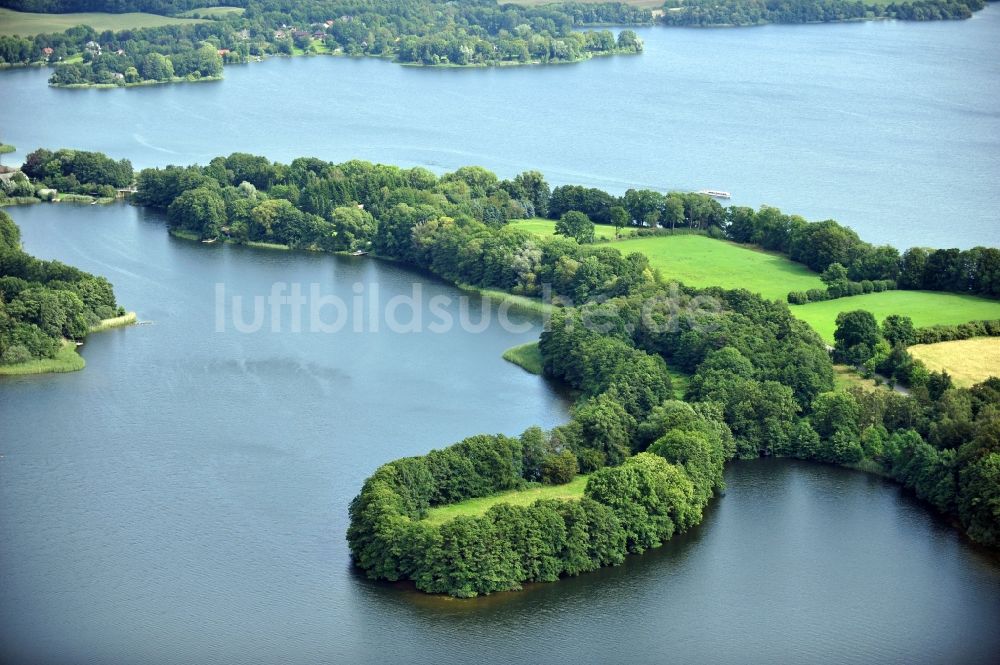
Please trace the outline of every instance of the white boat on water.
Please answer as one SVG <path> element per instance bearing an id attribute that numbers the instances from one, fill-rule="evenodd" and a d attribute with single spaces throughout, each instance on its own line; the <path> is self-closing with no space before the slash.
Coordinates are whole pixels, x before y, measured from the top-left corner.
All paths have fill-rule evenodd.
<path id="1" fill-rule="evenodd" d="M 726 199 L 732 198 L 730 192 L 719 190 L 699 190 L 699 194 L 707 195 L 715 198 Z"/>

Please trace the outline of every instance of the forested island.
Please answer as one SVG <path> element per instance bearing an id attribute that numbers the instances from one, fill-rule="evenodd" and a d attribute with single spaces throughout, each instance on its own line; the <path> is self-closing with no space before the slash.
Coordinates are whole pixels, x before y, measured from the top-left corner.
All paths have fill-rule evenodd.
<path id="1" fill-rule="evenodd" d="M 223 64 L 246 62 L 270 55 L 326 54 L 385 57 L 404 64 L 462 66 L 507 65 L 576 62 L 593 56 L 641 52 L 642 43 L 633 31 L 578 30 L 591 25 L 639 25 L 651 23 L 651 12 L 619 4 L 572 3 L 530 8 L 497 4 L 491 0 L 468 0 L 458 3 L 435 0 L 316 0 L 292 3 L 277 0 L 243 3 L 244 12 L 223 14 L 203 23 L 98 33 L 82 26 L 57 34 L 0 37 L 0 62 L 11 65 L 37 63 L 58 64 L 49 83 L 59 86 L 118 85 L 210 79 L 220 76 Z M 0 6 L 24 10 L 101 10 L 105 3 L 41 3 L 4 1 Z M 189 8 L 185 3 L 153 3 L 149 9 L 172 14 Z"/>
<path id="2" fill-rule="evenodd" d="M 570 422 L 547 432 L 532 427 L 519 437 L 480 435 L 422 457 L 398 460 L 379 467 L 350 506 L 349 544 L 356 563 L 375 579 L 411 579 L 422 590 L 464 597 L 518 588 L 527 581 L 549 581 L 622 562 L 625 556 L 652 548 L 699 523 L 705 506 L 721 489 L 725 461 L 774 454 L 843 465 L 895 479 L 954 522 L 975 542 L 1000 547 L 1000 380 L 993 378 L 971 388 L 956 388 L 946 372 L 926 370 L 906 349 L 931 331 L 915 327 L 903 311 L 880 322 L 869 311 L 847 311 L 838 318 L 832 355 L 823 339 L 781 300 L 769 300 L 743 289 L 693 288 L 662 278 L 642 252 L 623 254 L 612 243 L 596 241 L 595 223 L 639 235 L 690 233 L 775 248 L 823 274 L 831 291 L 876 281 L 994 295 L 998 249 L 908 250 L 871 246 L 834 221 L 812 223 L 772 208 L 725 207 L 706 195 L 630 190 L 621 196 L 579 186 L 550 187 L 542 174 L 531 170 L 507 180 L 476 166 L 438 176 L 423 168 L 406 169 L 357 161 L 336 164 L 306 157 L 283 164 L 240 152 L 198 166 L 145 169 L 138 174 L 134 203 L 163 210 L 173 231 L 186 237 L 324 251 L 368 251 L 430 271 L 452 282 L 532 298 L 549 284 L 556 305 L 538 346 L 543 371 L 579 394 Z M 909 386 L 909 394 L 835 384 L 834 360 L 892 375 Z M 519 228 L 512 221 L 535 216 L 552 218 L 557 235 L 542 237 Z M 994 321 L 972 324 L 976 334 L 996 335 L 1000 326 Z M 528 504 L 519 498 L 548 487 L 556 491 Z M 59 152 L 38 151 L 37 163 L 50 163 Z M 467 501 L 497 495 L 485 505 Z M 706 298 L 719 306 L 701 310 Z"/>
<path id="3" fill-rule="evenodd" d="M 225 64 L 251 62 L 268 56 L 321 54 L 385 57 L 404 64 L 427 66 L 490 66 L 580 62 L 594 56 L 641 53 L 643 43 L 633 30 L 586 29 L 598 26 L 743 26 L 770 23 L 812 23 L 887 18 L 903 20 L 965 19 L 984 6 L 983 0 L 930 0 L 867 4 L 858 0 L 825 0 L 821 2 L 766 2 L 762 0 L 690 1 L 670 0 L 656 12 L 624 3 L 565 2 L 540 5 L 497 4 L 494 0 L 403 0 L 310 0 L 302 3 L 283 0 L 236 0 L 227 3 L 226 11 L 211 11 L 217 3 L 170 0 L 128 3 L 99 0 L 0 0 L 0 6 L 20 11 L 49 13 L 146 11 L 157 15 L 193 17 L 201 21 L 131 29 L 98 31 L 85 25 L 41 35 L 0 35 L 0 66 L 55 65 L 49 84 L 62 87 L 127 86 L 219 79 Z"/>
<path id="4" fill-rule="evenodd" d="M 55 261 L 42 261 L 27 254 L 21 249 L 19 229 L 7 213 L 0 209 L 0 375 L 73 371 L 83 368 L 83 360 L 76 352 L 76 343 L 82 341 L 88 333 L 134 322 L 135 317 L 117 304 L 112 285 L 105 279 Z"/>

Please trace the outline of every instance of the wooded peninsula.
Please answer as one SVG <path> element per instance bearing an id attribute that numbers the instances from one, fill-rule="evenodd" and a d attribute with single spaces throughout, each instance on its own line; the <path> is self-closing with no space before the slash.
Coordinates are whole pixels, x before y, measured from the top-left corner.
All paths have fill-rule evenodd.
<path id="1" fill-rule="evenodd" d="M 477 166 L 439 176 L 425 169 L 301 158 L 285 165 L 239 152 L 200 166 L 145 169 L 137 174 L 133 203 L 164 211 L 171 230 L 194 239 L 273 244 L 313 251 L 366 251 L 429 271 L 451 282 L 534 299 L 549 285 L 554 306 L 537 351 L 544 374 L 571 387 L 578 396 L 570 422 L 546 432 L 532 427 L 517 437 L 482 434 L 420 457 L 398 459 L 377 469 L 351 504 L 348 537 L 354 561 L 374 579 L 412 580 L 420 590 L 463 597 L 519 588 L 524 582 L 549 581 L 623 561 L 697 525 L 712 497 L 723 489 L 722 469 L 728 460 L 774 454 L 841 465 L 893 478 L 954 522 L 975 542 L 1000 547 L 1000 379 L 990 378 L 969 388 L 956 387 L 947 371 L 930 370 L 907 349 L 918 341 L 998 335 L 1000 322 L 987 320 L 952 326 L 917 327 L 904 310 L 880 319 L 864 309 L 846 309 L 837 316 L 832 348 L 794 309 L 801 295 L 769 300 L 747 289 L 687 286 L 665 276 L 642 250 L 624 254 L 607 238 L 631 235 L 635 244 L 680 236 L 779 254 L 825 286 L 805 299 L 823 301 L 897 293 L 941 293 L 993 303 L 1000 284 L 1000 249 L 906 249 L 871 245 L 832 220 L 814 223 L 772 208 L 727 207 L 705 194 L 630 189 L 622 195 L 571 185 L 552 188 L 537 170 L 505 179 Z M 6 217 L 0 288 L 7 323 L 0 337 L 0 353 L 12 360 L 51 353 L 57 338 L 81 334 L 87 315 L 108 315 L 116 306 L 107 282 L 25 256 L 17 245 L 17 228 Z M 16 185 L 19 194 L 59 185 L 87 189 L 123 183 L 132 166 L 97 153 L 39 150 L 30 154 Z M 908 386 L 907 393 L 837 382 L 835 360 L 862 374 Z M 48 300 L 76 313 L 51 329 L 45 288 L 58 291 Z M 553 228 L 549 236 L 523 228 L 518 219 Z"/>

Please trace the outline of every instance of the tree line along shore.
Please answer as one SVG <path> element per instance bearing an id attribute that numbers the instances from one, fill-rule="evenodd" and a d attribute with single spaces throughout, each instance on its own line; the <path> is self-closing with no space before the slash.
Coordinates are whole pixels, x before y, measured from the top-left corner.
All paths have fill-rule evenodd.
<path id="1" fill-rule="evenodd" d="M 75 348 L 90 333 L 133 324 L 137 316 L 117 304 L 112 286 L 105 278 L 93 275 L 56 261 L 43 261 L 29 255 L 21 249 L 19 229 L 7 213 L 0 209 L 0 375 L 17 375 L 75 371 L 84 368 L 84 361 Z"/>
<path id="2" fill-rule="evenodd" d="M 694 27 L 753 26 L 771 23 L 817 23 L 882 19 L 923 21 L 965 19 L 985 6 L 984 0 L 918 0 L 894 2 L 849 0 L 825 0 L 809 3 L 776 3 L 763 0 L 669 0 L 657 8 L 647 3 L 581 2 L 501 4 L 491 0 L 467 0 L 459 4 L 440 0 L 310 0 L 291 4 L 277 0 L 230 0 L 225 7 L 206 0 L 142 0 L 127 7 L 134 13 L 122 14 L 120 3 L 103 0 L 0 0 L 0 66 L 54 65 L 49 84 L 61 87 L 103 87 L 215 80 L 221 77 L 224 64 L 245 63 L 276 55 L 324 54 L 388 58 L 406 65 L 462 67 L 523 65 L 577 62 L 596 56 L 641 53 L 643 44 L 631 27 L 653 25 Z M 69 26 L 71 12 L 86 12 Z M 616 35 L 602 26 L 624 26 Z"/>
<path id="3" fill-rule="evenodd" d="M 360 251 L 400 259 L 435 271 L 458 284 L 519 299 L 532 308 L 544 282 L 556 285 L 557 301 L 580 302 L 592 296 L 625 258 L 662 280 L 678 280 L 690 286 L 742 287 L 772 298 L 808 291 L 817 302 L 792 306 L 792 312 L 815 328 L 832 346 L 838 313 L 867 308 L 880 321 L 896 313 L 909 316 L 920 335 L 911 343 L 950 341 L 992 334 L 990 325 L 969 322 L 1000 320 L 996 291 L 1000 286 L 1000 249 L 980 247 L 969 250 L 912 248 L 905 251 L 863 242 L 853 231 L 830 220 L 812 223 L 774 208 L 724 207 L 712 197 L 696 193 L 629 190 L 620 196 L 572 185 L 550 188 L 541 173 L 528 171 L 506 181 L 480 167 L 467 167 L 439 177 L 423 169 L 403 169 L 354 161 L 338 165 L 304 157 L 284 166 L 247 153 L 215 158 L 207 167 L 171 167 L 134 173 L 130 162 L 87 151 L 39 149 L 29 154 L 20 172 L 0 174 L 0 203 L 70 196 L 106 196 L 135 189 L 133 202 L 166 211 L 172 233 L 184 237 L 275 247 L 347 252 Z M 458 243 L 487 234 L 495 249 L 481 262 L 435 266 L 432 243 Z M 419 253 L 409 246 L 415 229 L 425 248 Z M 517 256 L 518 272 L 504 265 Z M 882 346 L 876 365 L 888 357 Z"/>
<path id="4" fill-rule="evenodd" d="M 519 437 L 482 435 L 424 456 L 391 462 L 377 470 L 351 505 L 349 540 L 356 563 L 375 579 L 410 579 L 422 590 L 464 596 L 513 589 L 528 581 L 549 581 L 620 562 L 698 524 L 705 506 L 720 490 L 725 461 L 769 453 L 849 466 L 895 478 L 956 523 L 977 543 L 1000 544 L 1000 383 L 994 378 L 967 388 L 956 387 L 947 372 L 927 370 L 907 349 L 924 336 L 996 335 L 1000 328 L 993 321 L 920 329 L 904 311 L 883 318 L 847 307 L 836 317 L 832 358 L 827 341 L 794 313 L 786 298 L 768 298 L 744 289 L 679 284 L 663 275 L 643 252 L 621 253 L 615 241 L 597 239 L 595 219 L 636 243 L 671 240 L 687 233 L 722 247 L 754 245 L 812 271 L 831 294 L 819 304 L 911 291 L 893 290 L 852 297 L 850 284 L 893 279 L 897 286 L 994 295 L 988 275 L 997 266 L 997 249 L 899 251 L 870 245 L 834 221 L 812 223 L 772 208 L 724 207 L 708 195 L 630 190 L 621 196 L 577 186 L 549 187 L 541 173 L 528 171 L 506 181 L 479 167 L 466 167 L 440 177 L 424 169 L 300 158 L 287 165 L 240 152 L 199 166 L 146 169 L 137 174 L 133 203 L 163 210 L 170 228 L 198 237 L 320 251 L 368 251 L 427 270 L 455 283 L 529 299 L 552 288 L 551 320 L 538 346 L 515 354 L 578 392 L 570 423 L 545 432 L 533 428 Z M 132 167 L 100 155 L 79 157 L 75 151 L 39 151 L 25 165 L 29 178 L 75 178 L 81 187 L 106 183 L 97 172 L 81 177 L 95 163 L 121 178 Z M 909 394 L 835 384 L 834 359 L 909 384 Z M 3 287 L 16 289 L 14 312 L 24 314 L 38 286 L 5 272 Z M 16 226 L 10 223 L 5 254 L 43 274 L 30 257 L 17 257 Z M 552 222 L 553 235 L 517 227 L 523 219 Z M 653 323 L 687 311 L 674 325 L 647 325 L 651 302 Z M 584 323 L 595 315 L 612 324 L 595 331 Z M 720 304 L 710 312 L 696 308 L 705 297 Z M 111 306 L 110 285 L 101 285 L 102 304 Z M 507 501 L 486 499 L 501 492 L 516 492 Z"/>

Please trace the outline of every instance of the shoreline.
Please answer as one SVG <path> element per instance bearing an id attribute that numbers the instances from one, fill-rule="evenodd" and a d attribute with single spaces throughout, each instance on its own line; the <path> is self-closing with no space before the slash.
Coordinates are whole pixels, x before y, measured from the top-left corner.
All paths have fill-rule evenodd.
<path id="1" fill-rule="evenodd" d="M 127 88 L 146 86 L 174 84 L 177 83 L 190 83 L 222 81 L 224 77 L 222 75 L 193 78 L 181 77 L 175 77 L 169 80 L 149 80 L 127 83 L 90 83 L 58 84 L 48 83 L 48 87 L 60 89 L 104 89 Z"/>
<path id="2" fill-rule="evenodd" d="M 539 341 L 534 341 L 512 347 L 503 352 L 502 358 L 506 361 L 518 366 L 528 373 L 539 376 L 543 375 L 542 357 L 539 348 Z"/>
<path id="3" fill-rule="evenodd" d="M 13 365 L 0 365 L 0 376 L 21 376 L 66 373 L 84 370 L 87 361 L 77 352 L 78 343 L 73 341 L 64 339 L 59 349 L 54 357 L 50 358 L 33 359 L 26 362 Z M 88 334 L 97 333 L 117 328 L 127 327 L 137 323 L 137 313 L 133 311 L 120 316 L 104 319 L 88 329 Z"/>
<path id="4" fill-rule="evenodd" d="M 98 197 L 87 194 L 76 194 L 71 193 L 67 194 L 59 195 L 54 199 L 50 200 L 41 199 L 36 197 L 12 197 L 0 201 L 0 207 L 5 207 L 21 205 L 32 205 L 38 203 L 48 203 L 91 204 L 108 205 L 113 203 L 118 199 L 114 197 Z"/>

